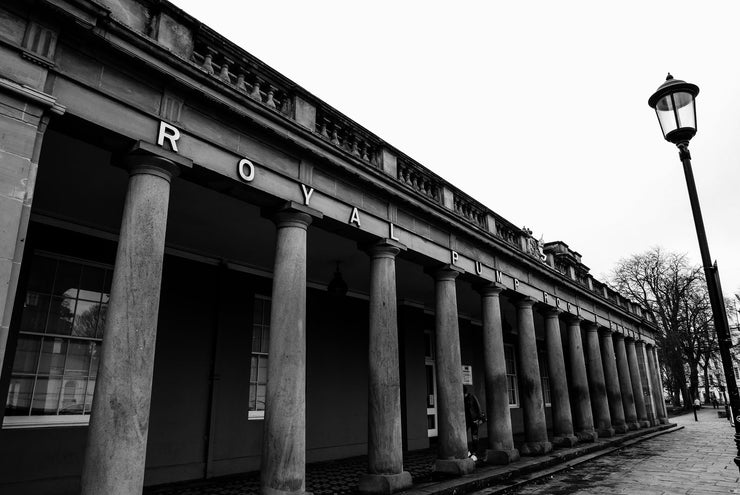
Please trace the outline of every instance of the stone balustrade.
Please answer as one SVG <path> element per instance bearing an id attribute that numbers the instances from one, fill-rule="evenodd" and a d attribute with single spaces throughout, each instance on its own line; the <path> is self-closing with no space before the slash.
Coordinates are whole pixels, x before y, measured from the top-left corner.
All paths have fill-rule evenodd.
<path id="1" fill-rule="evenodd" d="M 364 130 L 360 130 L 360 126 L 343 117 L 337 113 L 331 112 L 326 108 L 318 107 L 314 132 L 327 141 L 353 155 L 373 167 L 379 168 L 380 140 Z"/>
<path id="2" fill-rule="evenodd" d="M 291 116 L 292 111 L 291 98 L 287 90 L 279 89 L 276 83 L 270 81 L 251 67 L 249 62 L 246 58 L 238 61 L 231 58 L 226 54 L 221 53 L 204 43 L 196 43 L 190 58 L 191 62 L 208 74 L 231 86 L 252 99 L 287 116 Z"/>
<path id="3" fill-rule="evenodd" d="M 397 180 L 437 203 L 442 203 L 442 192 L 443 182 L 421 166 L 411 161 L 404 158 L 399 158 L 397 162 Z"/>
<path id="4" fill-rule="evenodd" d="M 190 36 L 183 37 L 187 42 L 173 45 L 159 29 L 158 40 L 176 54 L 213 78 L 277 113 L 300 124 L 328 143 L 354 157 L 366 166 L 390 175 L 401 184 L 453 213 L 462 221 L 484 230 L 507 245 L 544 263 L 587 290 L 636 314 L 645 314 L 640 306 L 633 308 L 629 301 L 592 277 L 585 266 L 580 270 L 571 265 L 582 265 L 579 254 L 560 242 L 549 249 L 557 256 L 546 255 L 541 250 L 540 242 L 532 236 L 530 231 L 518 228 L 401 152 L 393 148 L 378 137 L 316 98 L 242 49 L 221 37 L 205 26 L 190 26 Z M 558 254 L 574 259 L 567 260 Z"/>
<path id="5" fill-rule="evenodd" d="M 486 228 L 486 212 L 484 207 L 468 196 L 460 193 L 453 193 L 453 201 L 454 211 L 459 215 L 482 228 Z"/>

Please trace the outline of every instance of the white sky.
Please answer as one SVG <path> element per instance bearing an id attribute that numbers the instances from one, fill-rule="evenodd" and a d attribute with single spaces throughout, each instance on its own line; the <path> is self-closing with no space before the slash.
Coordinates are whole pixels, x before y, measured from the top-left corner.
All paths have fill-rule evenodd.
<path id="1" fill-rule="evenodd" d="M 693 166 L 712 256 L 719 261 L 725 296 L 740 291 L 740 228 L 740 163 L 740 2 L 628 1 L 617 2 L 569 1 L 389 1 L 355 2 L 326 0 L 241 2 L 222 0 L 175 0 L 175 4 L 518 226 L 527 226 L 546 241 L 561 240 L 580 253 L 593 275 L 603 281 L 620 258 L 657 246 L 687 254 L 698 265 L 700 258 L 683 172 L 676 147 L 663 139 L 653 110 L 646 102 L 668 73 L 698 85 L 698 133 L 691 143 Z"/>

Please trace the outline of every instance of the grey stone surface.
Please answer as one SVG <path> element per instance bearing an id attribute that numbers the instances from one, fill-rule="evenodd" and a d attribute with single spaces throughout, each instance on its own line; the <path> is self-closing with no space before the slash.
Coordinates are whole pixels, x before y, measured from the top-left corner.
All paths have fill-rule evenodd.
<path id="1" fill-rule="evenodd" d="M 519 458 L 519 452 L 514 448 L 505 361 L 501 314 L 499 294 L 503 289 L 491 285 L 480 289 L 483 321 L 484 371 L 486 391 L 486 408 L 488 419 L 486 423 L 488 447 L 486 455 L 486 462 L 490 464 L 507 464 Z"/>
<path id="2" fill-rule="evenodd" d="M 365 475 L 360 479 L 359 486 L 360 493 L 377 494 L 390 494 L 408 488 L 412 486 L 412 477 L 407 471 L 395 474 L 369 474 Z"/>
<path id="3" fill-rule="evenodd" d="M 307 229 L 312 220 L 310 215 L 294 209 L 286 209 L 276 214 L 274 219 L 277 226 L 277 235 L 273 277 L 272 300 L 282 302 L 272 305 L 269 348 L 268 373 L 262 458 L 261 488 L 263 493 L 305 493 L 305 444 L 306 342 L 306 249 Z"/>
<path id="4" fill-rule="evenodd" d="M 625 345 L 632 389 L 638 425 L 642 428 L 646 427 L 650 425 L 648 418 L 643 395 L 642 386 L 642 381 L 638 364 L 634 339 L 626 339 Z"/>
<path id="5" fill-rule="evenodd" d="M 359 488 L 362 493 L 389 493 L 411 486 L 411 476 L 403 471 L 401 408 L 399 371 L 395 257 L 401 251 L 395 242 L 379 242 L 368 250 L 371 258 L 369 317 L 369 374 L 368 463 L 368 476 L 362 478 Z"/>
<path id="6" fill-rule="evenodd" d="M 173 164 L 157 157 L 134 158 L 123 213 L 99 369 L 96 384 L 82 474 L 82 495 L 108 494 L 113 495 L 129 495 L 141 492 L 144 480 L 146 451 L 162 269 L 169 199 L 171 173 Z"/>
<path id="7" fill-rule="evenodd" d="M 434 471 L 438 473 L 456 476 L 461 476 L 475 472 L 475 462 L 469 458 L 465 458 L 463 459 L 435 459 Z"/>
<path id="8" fill-rule="evenodd" d="M 614 436 L 614 430 L 611 423 L 611 418 L 606 390 L 606 386 L 602 362 L 597 325 L 592 322 L 587 322 L 584 326 L 586 342 L 585 347 L 587 359 L 587 364 L 589 389 L 594 418 L 595 427 L 598 432 L 600 437 Z"/>
<path id="9" fill-rule="evenodd" d="M 647 357 L 648 371 L 650 373 L 651 385 L 651 389 L 656 416 L 661 425 L 667 423 L 665 403 L 661 386 L 660 372 L 657 367 L 654 346 L 648 344 L 645 347 Z"/>
<path id="10" fill-rule="evenodd" d="M 545 340 L 547 351 L 547 361 L 550 389 L 552 418 L 553 444 L 560 446 L 573 446 L 577 440 L 574 433 L 564 356 L 560 329 L 559 310 L 551 309 L 544 312 L 545 320 Z"/>
<path id="11" fill-rule="evenodd" d="M 518 358 L 520 390 L 520 398 L 523 414 L 525 442 L 519 451 L 523 455 L 540 455 L 552 451 L 552 445 L 548 439 L 540 372 L 539 367 L 532 307 L 535 300 L 528 298 L 517 300 L 518 340 Z"/>
<path id="12" fill-rule="evenodd" d="M 567 321 L 568 341 L 568 352 L 571 382 L 570 387 L 571 410 L 574 422 L 574 430 L 580 442 L 593 442 L 598 436 L 595 432 L 587 378 L 584 353 L 581 334 L 580 319 L 576 317 L 569 317 Z"/>
<path id="13" fill-rule="evenodd" d="M 612 426 L 616 433 L 625 433 L 628 429 L 625 419 L 624 407 L 622 401 L 622 397 L 613 342 L 612 331 L 605 330 L 600 335 L 600 345 L 605 382 Z"/>
<path id="14" fill-rule="evenodd" d="M 434 272 L 436 308 L 435 323 L 436 353 L 436 370 L 438 401 L 438 435 L 439 463 L 434 465 L 450 473 L 466 474 L 455 465 L 466 466 L 472 462 L 467 457 L 467 438 L 464 414 L 463 393 L 456 290 L 455 280 L 459 273 L 458 269 L 448 266 Z"/>
<path id="15" fill-rule="evenodd" d="M 701 408 L 698 413 L 699 421 L 695 422 L 692 414 L 669 418 L 684 428 L 673 433 L 661 435 L 621 449 L 611 454 L 593 459 L 571 469 L 546 477 L 517 489 L 507 490 L 506 494 L 591 495 L 657 494 L 662 495 L 699 495 L 740 493 L 738 470 L 732 461 L 734 454 L 733 430 L 726 420 L 717 418 L 714 409 Z"/>
<path id="16" fill-rule="evenodd" d="M 614 344 L 618 375 L 622 400 L 622 404 L 624 409 L 625 421 L 630 429 L 635 429 L 639 428 L 631 379 L 624 336 L 619 333 L 614 333 Z"/>

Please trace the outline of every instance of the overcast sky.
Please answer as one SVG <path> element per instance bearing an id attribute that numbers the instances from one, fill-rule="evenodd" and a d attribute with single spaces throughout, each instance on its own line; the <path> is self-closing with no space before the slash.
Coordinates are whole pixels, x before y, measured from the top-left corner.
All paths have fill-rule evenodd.
<path id="1" fill-rule="evenodd" d="M 700 256 L 683 173 L 676 147 L 662 138 L 656 116 L 646 101 L 669 73 L 701 87 L 697 100 L 698 132 L 690 147 L 712 257 L 718 260 L 725 296 L 740 291 L 740 226 L 740 146 L 740 2 L 696 2 L 488 1 L 468 2 L 404 1 L 284 1 L 175 0 L 175 4 L 518 226 L 527 226 L 546 241 L 561 240 L 580 253 L 594 276 L 604 281 L 619 259 L 658 246 L 687 255 L 698 265 Z"/>

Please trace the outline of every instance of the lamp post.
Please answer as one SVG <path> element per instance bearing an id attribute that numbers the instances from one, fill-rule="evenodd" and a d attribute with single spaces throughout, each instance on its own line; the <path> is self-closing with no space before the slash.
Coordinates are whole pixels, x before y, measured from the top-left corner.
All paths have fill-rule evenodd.
<path id="1" fill-rule="evenodd" d="M 722 293 L 717 265 L 711 261 L 706 235 L 691 165 L 691 157 L 688 147 L 690 139 L 696 134 L 696 119 L 695 98 L 699 91 L 698 86 L 673 78 L 669 73 L 666 80 L 649 99 L 648 103 L 655 111 L 665 139 L 677 146 L 679 150 L 679 156 L 683 166 L 706 279 L 713 316 L 727 387 L 730 397 L 731 414 L 740 414 L 740 398 L 735 378 L 730 350 L 732 343 Z M 735 438 L 738 454 L 733 460 L 740 469 L 740 417 L 734 418 Z"/>

